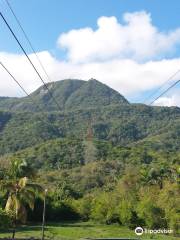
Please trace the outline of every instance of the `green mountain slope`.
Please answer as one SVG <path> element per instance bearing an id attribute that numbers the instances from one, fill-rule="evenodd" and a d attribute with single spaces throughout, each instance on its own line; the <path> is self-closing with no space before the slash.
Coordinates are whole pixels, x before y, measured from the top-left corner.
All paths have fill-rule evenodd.
<path id="1" fill-rule="evenodd" d="M 127 100 L 121 95 L 116 91 L 105 85 L 101 83 L 96 80 L 92 79 L 88 81 L 78 80 L 73 80 L 69 79 L 47 84 L 48 87 L 51 92 L 61 108 L 61 110 L 68 110 L 77 108 L 79 109 L 84 108 L 88 108 L 94 106 L 98 106 L 116 104 L 128 104 Z M 27 111 L 25 112 L 31 111 L 35 112 L 43 110 L 46 111 L 53 111 L 58 110 L 56 103 L 52 99 L 46 88 L 43 86 L 30 95 L 35 100 L 32 102 L 28 97 L 20 98 L 0 98 L 0 110 L 21 111 Z M 36 101 L 36 105 L 34 103 Z M 40 107 L 35 106 L 37 105 Z"/>
<path id="2" fill-rule="evenodd" d="M 28 176 L 32 166 L 35 174 L 35 180 L 48 189 L 47 210 L 55 221 L 54 214 L 57 213 L 57 220 L 62 217 L 62 212 L 68 216 L 68 209 L 72 209 L 84 220 L 92 220 L 97 222 L 116 223 L 124 225 L 134 229 L 138 225 L 151 229 L 168 228 L 177 233 L 179 228 L 177 224 L 179 217 L 179 186 L 180 142 L 180 107 L 154 107 L 141 104 L 130 104 L 122 95 L 96 80 L 92 79 L 88 81 L 74 80 L 66 80 L 54 83 L 47 84 L 61 107 L 61 111 L 57 111 L 56 106 L 45 89 L 41 87 L 31 94 L 34 100 L 45 111 L 41 112 L 28 98 L 0 98 L 0 180 L 10 180 L 15 172 L 17 176 Z M 39 215 L 36 210 L 33 218 L 28 221 L 40 221 L 42 217 L 42 210 Z M 0 197 L 4 202 L 4 192 Z M 0 208 L 5 204 L 1 201 Z M 41 200 L 37 199 L 36 204 Z"/>
<path id="3" fill-rule="evenodd" d="M 90 132 L 94 139 L 101 141 L 106 141 L 115 146 L 132 146 L 141 142 L 152 145 L 149 147 L 152 148 L 153 143 L 158 141 L 161 143 L 155 143 L 156 148 L 167 149 L 179 149 L 178 143 L 180 136 L 179 130 L 180 108 L 176 107 L 152 107 L 140 104 L 129 104 L 125 98 L 117 92 L 96 80 L 92 79 L 88 81 L 76 80 L 65 80 L 54 83 L 48 85 L 58 102 L 62 107 L 62 111 L 52 111 L 57 108 L 45 89 L 41 87 L 31 94 L 33 98 L 41 107 L 45 109 L 44 113 L 37 111 L 36 106 L 30 102 L 29 98 L 0 98 L 0 107 L 6 111 L 0 111 L 0 155 L 17 152 L 24 149 L 33 147 L 39 144 L 43 144 L 54 139 L 63 138 L 85 140 L 87 139 L 88 132 Z"/>
<path id="4" fill-rule="evenodd" d="M 76 167 L 85 165 L 95 161 L 107 161 L 118 161 L 124 164 L 128 164 L 132 163 L 138 165 L 145 164 L 147 165 L 152 164 L 159 162 L 167 162 L 168 165 L 174 164 L 179 162 L 180 152 L 180 135 L 176 133 L 176 129 L 179 129 L 180 125 L 180 121 L 178 121 L 174 129 L 170 129 L 165 133 L 153 135 L 131 145 L 125 146 L 114 145 L 108 141 L 98 140 L 86 140 L 74 138 L 58 138 L 53 140 L 49 140 L 45 142 L 25 149 L 12 154 L 11 153 L 11 157 L 17 159 L 24 159 L 32 165 L 37 169 L 41 168 L 52 169 L 70 169 Z"/>
<path id="5" fill-rule="evenodd" d="M 176 126 L 180 117 L 180 108 L 150 107 L 142 105 L 128 105 L 114 105 L 98 108 L 93 108 L 70 111 L 65 113 L 51 112 L 42 115 L 42 113 L 13 113 L 4 119 L 3 126 L 0 132 L 0 155 L 7 153 L 13 152 L 33 146 L 51 139 L 62 137 L 86 139 L 87 133 L 90 127 L 95 139 L 104 140 L 108 141 L 116 145 L 127 146 L 128 144 L 132 144 L 151 136 L 167 133 L 169 128 L 172 129 L 172 134 L 179 134 Z M 175 140 L 175 138 L 171 137 L 172 144 Z"/>
<path id="6" fill-rule="evenodd" d="M 82 87 L 80 88 L 71 95 L 68 99 L 66 103 L 66 109 L 83 108 L 92 107 L 97 106 L 95 107 L 101 106 L 105 106 L 113 104 L 128 104 L 127 100 L 124 97 L 114 90 L 107 86 L 94 79 L 89 80 L 89 81 L 82 85 Z"/>

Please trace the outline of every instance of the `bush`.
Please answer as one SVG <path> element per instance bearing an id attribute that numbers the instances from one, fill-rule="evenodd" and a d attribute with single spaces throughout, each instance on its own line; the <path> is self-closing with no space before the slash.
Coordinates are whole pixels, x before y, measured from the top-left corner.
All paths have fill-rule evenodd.
<path id="1" fill-rule="evenodd" d="M 76 220 L 80 219 L 80 216 L 73 206 L 71 204 L 69 200 L 69 202 L 65 201 L 54 201 L 49 197 L 47 197 L 46 208 L 46 221 L 53 221 L 51 222 L 58 221 L 72 220 Z M 35 203 L 35 207 L 33 211 L 32 212 L 29 208 L 28 215 L 29 222 L 30 221 L 34 222 L 38 222 L 42 221 L 43 207 L 43 202 L 41 199 L 37 199 Z"/>
<path id="2" fill-rule="evenodd" d="M 166 221 L 167 221 L 168 228 L 173 229 L 174 234 L 176 235 L 180 234 L 180 196 L 179 184 L 178 182 L 176 183 L 167 182 L 164 184 L 164 188 L 161 191 L 158 200 L 158 204 L 160 207 L 164 209 Z"/>
<path id="3" fill-rule="evenodd" d="M 73 202 L 72 202 L 76 210 L 79 214 L 80 215 L 82 220 L 86 221 L 90 219 L 92 205 L 93 199 L 94 196 L 90 194 L 85 195 L 83 198 L 77 200 L 73 200 Z"/>
<path id="4" fill-rule="evenodd" d="M 4 229 L 10 227 L 11 225 L 12 224 L 10 215 L 8 215 L 1 207 L 0 210 L 0 229 Z"/>
<path id="5" fill-rule="evenodd" d="M 116 206 L 117 204 L 116 199 L 113 193 L 114 192 L 109 193 L 105 192 L 103 192 L 98 195 L 97 195 L 92 204 L 91 214 L 91 218 L 97 221 L 108 224 L 115 222 L 118 222 L 118 216 L 116 212 Z"/>
<path id="6" fill-rule="evenodd" d="M 145 197 L 145 198 L 140 201 L 142 202 L 139 202 L 137 210 L 138 212 L 138 216 L 144 220 L 146 226 L 151 229 L 164 228 L 168 227 L 165 219 L 165 213 L 163 209 L 157 206 L 155 202 L 152 201 L 151 197 Z"/>

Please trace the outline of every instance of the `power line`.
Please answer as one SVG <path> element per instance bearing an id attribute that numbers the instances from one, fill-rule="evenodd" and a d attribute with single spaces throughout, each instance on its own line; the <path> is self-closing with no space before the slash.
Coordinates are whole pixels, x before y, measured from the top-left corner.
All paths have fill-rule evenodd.
<path id="1" fill-rule="evenodd" d="M 8 0 L 5 0 L 5 1 L 7 4 L 14 17 L 22 32 L 23 32 L 24 36 L 28 43 L 32 51 L 35 55 L 42 69 L 47 77 L 49 81 L 53 82 L 49 75 L 48 74 L 45 68 L 37 54 L 34 47 L 33 47 L 32 43 L 29 38 L 22 25 L 20 21 L 14 11 Z"/>
<path id="2" fill-rule="evenodd" d="M 44 81 L 40 74 L 31 60 L 25 50 L 22 45 L 18 39 L 10 26 L 1 12 L 0 11 L 0 15 L 6 25 L 10 31 L 16 41 L 25 55 L 31 65 L 37 74 L 43 84 L 47 90 L 50 96 L 56 104 L 59 110 L 61 111 L 61 108 L 59 104 L 56 100 L 53 95 L 49 89 L 47 85 Z"/>
<path id="3" fill-rule="evenodd" d="M 0 60 L 0 64 L 6 71 L 16 83 L 29 98 L 30 96 L 27 92 L 22 86 L 15 78 L 5 66 Z"/>
<path id="4" fill-rule="evenodd" d="M 157 97 L 149 104 L 151 105 L 157 100 L 170 90 L 172 88 L 177 85 L 180 81 L 180 80 L 178 80 L 167 89 Z"/>
<path id="5" fill-rule="evenodd" d="M 19 82 L 12 74 L 2 62 L 0 60 L 0 64 L 3 68 L 10 76 L 14 81 L 21 89 L 27 96 L 28 97 L 30 98 L 33 103 L 37 106 L 38 106 L 38 107 L 43 113 L 43 110 L 39 107 L 31 96 L 31 95 L 28 94 L 28 93 L 24 88 Z"/>
<path id="6" fill-rule="evenodd" d="M 180 73 L 180 69 L 177 71 L 166 80 L 163 84 L 150 95 L 144 100 L 144 103 L 148 101 L 147 100 L 151 99 L 152 95 L 153 97 L 158 91 L 159 93 L 159 89 L 160 90 L 172 79 L 179 73 Z"/>
<path id="7" fill-rule="evenodd" d="M 0 61 L 0 64 L 2 67 L 10 76 L 14 81 L 21 89 L 27 96 L 29 99 L 30 97 L 31 102 L 35 104 L 35 106 L 39 108 L 40 109 L 42 114 L 43 114 L 44 118 L 41 118 L 39 115 L 38 118 L 39 118 L 41 122 L 47 123 L 45 119 L 47 119 L 48 122 L 49 120 L 49 119 L 45 114 L 42 108 L 39 106 L 38 105 L 31 95 L 28 94 L 28 93 L 15 77 L 13 75 L 4 64 Z M 146 117 L 150 114 L 137 114 L 137 115 L 142 117 L 142 116 Z M 50 122 L 52 127 L 55 131 L 56 132 L 57 130 L 54 126 L 50 120 Z M 172 87 L 171 85 L 171 88 L 176 85 L 180 80 L 179 80 L 174 84 L 173 85 Z M 89 124 L 91 125 L 91 132 L 92 130 L 92 122 Z M 127 114 L 122 113 L 122 117 L 123 116 Z M 128 115 L 129 117 L 129 113 L 127 113 Z M 167 89 L 166 91 L 168 91 Z M 94 118 L 93 119 L 94 121 Z M 92 121 L 92 118 L 91 120 Z"/>
<path id="8" fill-rule="evenodd" d="M 50 82 L 54 83 L 50 77 L 41 61 L 36 52 L 35 47 L 34 49 L 33 45 L 24 29 L 20 21 L 14 11 L 8 0 L 5 0 L 16 21 L 20 28 L 32 51 L 35 55 L 42 69 L 47 77 L 49 81 Z M 62 111 L 61 107 L 53 96 L 52 92 L 50 95 L 51 98 L 55 100 L 56 104 L 61 112 L 61 109 Z M 63 120 L 63 123 L 66 130 L 66 121 Z M 47 84 L 44 83 L 44 80 L 43 83 L 45 86 L 47 90 Z M 65 111 L 64 113 L 64 118 L 65 116 Z"/>
<path id="9" fill-rule="evenodd" d="M 47 121 L 49 121 L 48 116 L 45 114 L 43 109 L 39 106 L 38 105 L 31 95 L 29 94 L 28 93 L 24 88 L 19 82 L 8 69 L 2 62 L 1 60 L 0 63 L 0 64 L 2 67 L 10 76 L 14 81 L 21 89 L 26 95 L 29 99 L 30 97 L 31 102 L 34 103 L 35 106 L 39 109 L 40 109 L 41 113 L 44 117 L 45 118 L 41 118 L 38 114 L 38 117 L 40 121 L 45 123 L 45 124 L 47 123 L 45 119 L 47 119 Z M 49 123 L 51 123 L 51 127 L 55 130 L 56 133 L 57 131 L 57 130 L 51 122 Z"/>

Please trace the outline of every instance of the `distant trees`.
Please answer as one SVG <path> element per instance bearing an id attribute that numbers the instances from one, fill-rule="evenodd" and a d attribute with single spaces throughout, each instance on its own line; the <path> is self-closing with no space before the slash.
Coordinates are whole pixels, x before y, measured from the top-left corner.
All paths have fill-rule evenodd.
<path id="1" fill-rule="evenodd" d="M 82 217 L 83 220 L 92 219 L 96 221 L 108 224 L 115 222 L 133 228 L 139 225 L 152 229 L 161 228 L 170 228 L 174 230 L 174 234 L 177 234 L 179 230 L 179 217 L 180 195 L 178 183 L 174 178 L 170 178 L 164 177 L 162 186 L 157 182 L 152 184 L 148 181 L 145 183 L 143 182 L 144 174 L 142 170 L 130 165 L 126 169 L 122 177 L 116 182 L 116 186 L 111 190 L 103 189 L 99 192 L 96 190 L 90 194 L 85 195 L 83 198 L 73 201 L 76 209 Z M 147 174 L 147 180 L 150 178 Z"/>
<path id="2" fill-rule="evenodd" d="M 176 126 L 164 133 L 161 127 L 161 123 L 166 128 L 167 118 L 164 122 L 162 115 L 156 116 L 154 109 L 149 113 L 147 109 L 146 114 L 154 115 L 152 121 L 148 122 L 149 120 L 146 116 L 140 117 L 129 110 L 125 109 L 119 114 L 117 107 L 111 107 L 113 108 L 101 113 L 102 120 L 98 123 L 104 122 L 102 118 L 113 120 L 106 123 L 105 129 L 103 126 L 98 128 L 95 123 L 94 131 L 100 131 L 102 127 L 105 134 L 96 133 L 95 136 L 106 138 L 106 140 L 100 141 L 96 139 L 91 139 L 85 141 L 77 137 L 55 139 L 44 142 L 39 141 L 37 136 L 38 132 L 31 134 L 33 139 L 26 136 L 25 142 L 29 144 L 30 148 L 17 152 L 11 155 L 2 156 L 0 160 L 0 180 L 7 184 L 5 194 L 0 191 L 0 215 L 6 225 L 12 223 L 12 215 L 9 216 L 4 210 L 6 199 L 7 201 L 6 208 L 8 212 L 13 212 L 17 209 L 15 220 L 25 222 L 27 209 L 29 220 L 34 221 L 40 221 L 42 216 L 42 200 L 35 197 L 36 190 L 32 186 L 31 191 L 27 185 L 33 183 L 29 179 L 34 179 L 35 175 L 38 179 L 38 182 L 47 186 L 50 190 L 47 197 L 47 220 L 51 221 L 72 220 L 92 220 L 109 224 L 115 222 L 133 228 L 138 225 L 150 228 L 166 227 L 171 228 L 177 233 L 179 228 L 179 207 L 180 205 L 178 183 L 179 185 L 179 172 L 178 168 L 180 156 L 178 125 L 178 120 Z M 0 149 L 6 147 L 7 153 L 9 147 L 13 146 L 13 151 L 24 144 L 24 136 L 15 143 L 11 139 L 11 133 L 8 133 L 5 139 L 0 136 L 0 143 L 5 144 L 9 138 L 10 145 L 0 145 Z M 123 115 L 123 111 L 125 115 L 130 114 L 131 120 L 123 123 L 122 119 L 115 121 L 116 117 Z M 152 133 L 152 135 L 136 143 L 131 142 L 145 136 Z M 17 119 L 26 125 L 29 119 L 23 119 L 23 115 Z M 145 125 L 150 123 L 150 129 L 145 132 Z M 56 122 L 56 113 L 52 113 L 53 122 Z M 30 211 L 35 201 L 35 212 Z M 139 120 L 134 126 L 133 123 L 137 117 Z M 48 139 L 54 136 L 50 130 L 51 136 L 47 135 Z M 27 127 L 29 132 L 34 131 L 34 129 Z M 72 123 L 75 117 L 72 113 Z M 82 118 L 78 123 L 80 128 Z M 75 126 L 73 134 L 77 133 Z M 49 133 L 45 131 L 44 136 Z M 124 121 L 127 118 L 122 117 Z M 80 111 L 84 118 L 84 114 Z M 124 146 L 118 143 L 125 144 Z"/>
<path id="3" fill-rule="evenodd" d="M 97 151 L 96 146 L 92 140 L 86 140 L 88 141 L 84 141 L 84 162 L 87 163 L 96 161 L 97 157 Z"/>

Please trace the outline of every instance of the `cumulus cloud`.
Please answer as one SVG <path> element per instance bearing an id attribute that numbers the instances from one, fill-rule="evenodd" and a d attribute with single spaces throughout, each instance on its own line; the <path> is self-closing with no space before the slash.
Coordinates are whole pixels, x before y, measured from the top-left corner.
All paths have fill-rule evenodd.
<path id="1" fill-rule="evenodd" d="M 67 50 L 68 59 L 73 62 L 84 62 L 103 61 L 113 59 L 129 58 L 138 61 L 142 61 L 150 59 L 157 59 L 160 55 L 163 56 L 174 49 L 180 42 L 180 28 L 170 32 L 160 32 L 152 23 L 151 15 L 142 10 L 141 12 L 129 13 L 125 13 L 123 16 L 123 23 L 118 22 L 117 17 L 100 17 L 97 21 L 98 28 L 95 31 L 91 28 L 84 28 L 70 31 L 60 35 L 58 42 L 58 46 Z"/>
<path id="2" fill-rule="evenodd" d="M 32 67 L 29 63 L 24 55 L 18 54 L 13 54 L 2 52 L 0 52 L 0 60 L 3 64 L 20 83 L 29 93 L 33 91 L 42 84 L 42 83 L 35 72 Z M 0 64 L 0 96 L 21 96 L 25 94 L 22 91 L 3 68 Z M 45 52 L 36 53 L 43 62 L 47 70 L 50 74 L 51 75 L 54 70 L 56 63 L 55 59 L 53 59 L 49 52 L 45 51 Z M 44 73 L 39 65 L 39 64 L 34 54 L 30 54 L 29 57 L 33 62 L 42 76 L 44 78 L 45 78 Z"/>
<path id="3" fill-rule="evenodd" d="M 167 107 L 174 106 L 180 106 L 180 95 L 176 94 L 174 94 L 174 95 L 166 97 L 162 97 L 157 100 L 154 105 L 161 106 L 169 106 Z"/>
<path id="4" fill-rule="evenodd" d="M 180 43 L 180 28 L 168 33 L 161 33 L 156 27 L 152 25 L 151 16 L 145 12 L 137 12 L 135 13 L 126 13 L 123 17 L 124 24 L 119 23 L 115 17 L 102 17 L 98 19 L 98 29 L 96 30 L 89 28 L 74 30 L 60 35 L 58 42 L 59 46 L 67 49 L 67 60 L 58 60 L 47 51 L 37 53 L 50 77 L 54 81 L 63 79 L 72 78 L 87 80 L 91 78 L 95 78 L 111 87 L 127 97 L 132 99 L 136 95 L 140 96 L 151 90 L 155 89 L 163 84 L 167 79 L 170 76 L 180 68 L 180 58 L 169 59 L 161 57 L 176 48 L 177 44 Z M 30 93 L 38 88 L 42 83 L 23 55 L 0 52 L 0 59 L 17 79 L 18 79 L 24 88 Z M 0 65 L 0 96 L 23 96 L 22 92 Z M 164 97 L 156 102 L 157 105 L 180 105 L 178 94 L 175 94 L 171 97 Z M 34 54 L 30 54 L 29 56 L 36 66 L 46 82 L 49 81 L 43 72 Z M 170 83 L 180 78 L 180 73 L 169 82 Z"/>
<path id="5" fill-rule="evenodd" d="M 154 89 L 164 83 L 168 76 L 172 75 L 177 70 L 180 65 L 180 59 L 165 60 L 159 61 L 151 61 L 144 63 L 137 63 L 136 61 L 124 59 L 118 60 L 113 60 L 104 62 L 86 63 L 76 63 L 76 64 L 65 61 L 59 61 L 52 56 L 49 52 L 40 52 L 38 55 L 50 76 L 53 81 L 69 78 L 77 78 L 87 80 L 91 78 L 95 78 L 115 89 L 127 97 L 131 97 L 135 94 L 140 94 L 149 90 Z M 33 91 L 42 84 L 42 83 L 32 68 L 28 63 L 24 56 L 4 53 L 0 53 L 0 58 L 6 65 L 29 93 Z M 22 96 L 23 94 L 19 88 L 2 68 L 0 68 L 0 96 Z M 29 56 L 37 66 L 39 71 L 46 81 L 48 80 L 38 65 L 38 62 L 33 54 Z M 180 73 L 172 80 L 178 79 Z"/>

